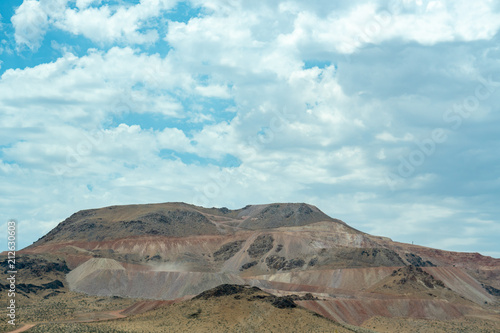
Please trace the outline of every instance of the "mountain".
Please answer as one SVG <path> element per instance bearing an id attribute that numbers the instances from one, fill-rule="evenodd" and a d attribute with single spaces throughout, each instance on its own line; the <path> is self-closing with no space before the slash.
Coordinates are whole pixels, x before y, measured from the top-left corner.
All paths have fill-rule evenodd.
<path id="1" fill-rule="evenodd" d="M 315 207 L 307 204 L 289 204 L 250 205 L 238 210 L 230 210 L 226 208 L 215 208 L 209 209 L 181 203 L 120 206 L 116 206 L 80 211 L 71 216 L 30 247 L 35 247 L 43 244 L 67 241 L 84 240 L 89 242 L 109 240 L 135 236 L 155 236 L 182 237 L 204 235 L 220 235 L 244 229 L 252 230 L 269 229 L 281 227 L 302 226 L 322 221 L 334 221 L 338 223 L 344 223 L 339 220 L 332 219 Z"/>
<path id="2" fill-rule="evenodd" d="M 224 208 L 205 208 L 182 203 L 166 203 L 142 205 L 114 206 L 77 212 L 32 245 L 20 251 L 20 255 L 36 264 L 25 268 L 24 273 L 34 286 L 42 286 L 57 280 L 64 284 L 59 293 L 78 292 L 93 296 L 146 299 L 156 302 L 184 300 L 221 285 L 251 285 L 275 296 L 312 294 L 312 299 L 296 299 L 297 305 L 345 325 L 362 325 L 382 322 L 380 318 L 394 319 L 451 321 L 476 319 L 495 326 L 498 318 L 500 283 L 500 260 L 474 253 L 459 253 L 394 242 L 388 238 L 369 235 L 323 213 L 317 207 L 303 203 L 278 203 L 263 205 L 251 205 L 235 210 Z"/>

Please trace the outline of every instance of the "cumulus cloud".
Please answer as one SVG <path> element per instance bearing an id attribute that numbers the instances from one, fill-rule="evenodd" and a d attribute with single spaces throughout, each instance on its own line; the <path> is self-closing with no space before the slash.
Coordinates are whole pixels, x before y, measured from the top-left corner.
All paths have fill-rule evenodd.
<path id="1" fill-rule="evenodd" d="M 144 32 L 140 32 L 141 26 L 141 21 L 145 20 L 155 15 L 151 7 L 144 8 L 140 4 L 127 9 L 119 8 L 114 12 L 109 6 L 104 6 L 97 8 L 92 7 L 83 9 L 65 9 L 64 17 L 54 23 L 56 27 L 76 35 L 82 35 L 96 42 L 108 43 L 115 42 L 138 44 L 150 44 L 154 42 L 158 39 L 158 33 L 153 28 Z M 158 10 L 161 8 L 154 8 Z"/>
<path id="2" fill-rule="evenodd" d="M 33 0 L 24 1 L 16 10 L 14 16 L 10 19 L 15 29 L 15 39 L 18 46 L 21 47 L 26 46 L 35 52 L 39 47 L 42 39 L 49 25 L 48 18 L 39 1 Z"/>
<path id="3" fill-rule="evenodd" d="M 82 53 L 67 52 L 53 61 L 6 70 L 0 80 L 0 125 L 7 130 L 0 132 L 0 168 L 3 185 L 2 204 L 11 218 L 27 207 L 28 214 L 17 217 L 27 222 L 42 221 L 38 236 L 75 210 L 113 204 L 167 201 L 183 201 L 210 206 L 240 207 L 246 204 L 279 201 L 307 201 L 367 232 L 393 237 L 397 240 L 439 246 L 439 239 L 449 239 L 443 244 L 450 249 L 468 250 L 476 246 L 494 253 L 484 229 L 470 229 L 471 218 L 484 210 L 479 221 L 495 221 L 496 203 L 494 199 L 498 175 L 484 165 L 497 165 L 496 143 L 498 122 L 496 82 L 498 72 L 498 18 L 489 1 L 480 1 L 473 10 L 463 1 L 376 2 L 267 2 L 190 1 L 196 13 L 184 20 L 174 20 L 166 13 L 175 9 L 176 1 L 142 1 L 137 4 L 119 4 L 103 1 L 79 0 L 71 8 L 66 1 L 47 2 L 25 1 L 14 15 L 17 43 L 37 50 L 47 29 L 58 29 L 89 39 L 93 47 Z M 482 98 L 469 116 L 463 116 L 453 105 L 473 101 L 477 87 L 494 74 L 488 98 Z M 42 20 L 37 19 L 37 32 L 22 39 L 23 18 L 35 14 L 35 8 L 41 9 Z M 434 129 L 442 129 L 447 140 L 432 143 Z M 169 50 L 161 55 L 150 51 L 148 45 Z M 467 236 L 470 242 L 461 246 L 454 239 Z M 463 225 L 450 236 L 449 225 Z M 447 111 L 455 120 L 450 124 L 443 116 Z"/>
<path id="4" fill-rule="evenodd" d="M 163 12 L 176 6 L 177 0 L 164 0 L 158 1 L 144 0 L 135 5 L 121 6 L 110 4 L 101 4 L 102 1 L 90 0 L 78 0 L 75 8 L 68 7 L 68 0 L 50 0 L 44 1 L 26 0 L 19 7 L 12 19 L 15 30 L 16 43 L 20 46 L 26 45 L 33 51 L 37 50 L 48 28 L 51 27 L 65 31 L 75 35 L 81 35 L 95 42 L 108 45 L 112 43 L 131 44 L 152 44 L 159 38 L 157 30 L 149 27 L 149 21 L 159 16 Z"/>

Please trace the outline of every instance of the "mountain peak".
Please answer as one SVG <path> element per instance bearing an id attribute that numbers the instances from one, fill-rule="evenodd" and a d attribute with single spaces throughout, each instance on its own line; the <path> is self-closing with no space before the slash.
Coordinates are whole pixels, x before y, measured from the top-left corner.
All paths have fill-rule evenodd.
<path id="1" fill-rule="evenodd" d="M 239 229 L 256 230 L 286 227 L 302 226 L 322 221 L 344 222 L 332 218 L 320 211 L 317 207 L 303 203 L 278 203 L 259 205 L 249 205 L 237 210 L 231 210 L 225 207 L 219 208 L 204 208 L 180 202 L 171 203 L 113 206 L 96 209 L 83 210 L 73 214 L 40 239 L 33 245 L 39 245 L 49 242 L 74 241 L 76 240 L 99 241 L 140 236 L 151 236 L 180 237 L 206 235 L 216 235 Z"/>

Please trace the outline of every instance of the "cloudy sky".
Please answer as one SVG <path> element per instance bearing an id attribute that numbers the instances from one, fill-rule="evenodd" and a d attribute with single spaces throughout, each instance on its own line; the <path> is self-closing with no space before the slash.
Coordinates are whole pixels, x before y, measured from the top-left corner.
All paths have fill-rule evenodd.
<path id="1" fill-rule="evenodd" d="M 500 258 L 500 105 L 500 1 L 440 0 L 347 1 L 117 0 L 1 0 L 0 5 L 0 227 L 5 230 L 8 219 L 18 220 L 19 236 L 18 249 L 29 245 L 77 210 L 121 204 L 179 201 L 205 206 L 240 208 L 248 204 L 279 202 L 307 202 L 365 232 L 446 250 L 478 252 Z M 5 248 L 6 237 L 0 238 L 0 245 Z"/>

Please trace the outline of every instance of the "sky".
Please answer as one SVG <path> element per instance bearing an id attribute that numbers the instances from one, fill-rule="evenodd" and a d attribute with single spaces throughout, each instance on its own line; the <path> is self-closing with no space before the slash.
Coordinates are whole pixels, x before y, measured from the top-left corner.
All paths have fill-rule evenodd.
<path id="1" fill-rule="evenodd" d="M 500 258 L 500 207 L 500 1 L 476 0 L 473 6 L 466 0 L 317 1 L 141 0 L 4 0 L 0 1 L 0 229 L 5 230 L 0 245 L 6 250 L 8 220 L 17 220 L 17 249 L 28 246 L 76 211 L 113 205 L 165 202 L 185 202 L 206 207 L 240 208 L 246 205 L 279 202 L 306 202 L 362 231 L 398 241 L 454 251 L 476 252 Z"/>

